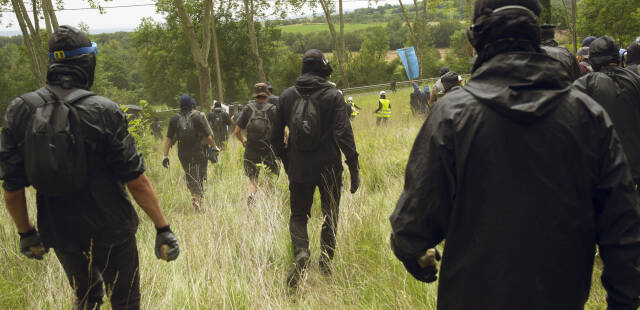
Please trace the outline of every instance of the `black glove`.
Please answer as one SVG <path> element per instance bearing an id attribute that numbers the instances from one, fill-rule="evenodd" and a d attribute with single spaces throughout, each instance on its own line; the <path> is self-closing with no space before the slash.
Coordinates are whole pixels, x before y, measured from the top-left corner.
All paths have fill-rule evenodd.
<path id="1" fill-rule="evenodd" d="M 155 254 L 158 259 L 162 259 L 168 261 L 172 261 L 176 259 L 179 255 L 179 248 L 177 239 L 171 230 L 169 226 L 165 226 L 167 227 L 157 229 L 157 234 L 155 244 Z"/>
<path id="2" fill-rule="evenodd" d="M 217 152 L 210 146 L 207 147 L 207 152 L 208 160 L 213 164 L 217 163 L 218 161 Z M 219 153 L 219 150 L 218 151 Z"/>
<path id="3" fill-rule="evenodd" d="M 347 164 L 349 168 L 351 179 L 351 186 L 350 191 L 353 195 L 357 191 L 360 185 L 359 167 L 357 159 L 353 159 L 349 161 L 347 161 Z"/>
<path id="4" fill-rule="evenodd" d="M 162 162 L 163 167 L 168 168 L 169 166 L 169 158 L 166 156 L 165 156 Z"/>
<path id="5" fill-rule="evenodd" d="M 416 279 L 423 282 L 427 283 L 431 283 L 437 280 L 438 269 L 436 265 L 432 265 L 425 267 L 421 267 L 418 259 L 413 259 L 411 260 L 403 260 L 402 262 L 408 272 Z M 435 257 L 438 262 L 441 258 L 440 253 L 436 249 Z"/>
<path id="6" fill-rule="evenodd" d="M 38 232 L 34 228 L 30 231 L 25 233 L 20 233 L 20 249 L 21 253 L 31 259 L 35 259 L 42 260 L 45 253 L 48 253 L 49 249 L 45 247 L 42 241 Z"/>

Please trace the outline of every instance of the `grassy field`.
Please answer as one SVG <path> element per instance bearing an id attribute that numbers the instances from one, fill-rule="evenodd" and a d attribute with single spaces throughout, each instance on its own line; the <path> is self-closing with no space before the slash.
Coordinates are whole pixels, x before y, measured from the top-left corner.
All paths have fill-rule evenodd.
<path id="1" fill-rule="evenodd" d="M 278 27 L 284 32 L 288 32 L 305 34 L 313 32 L 330 31 L 326 23 L 307 23 L 305 24 L 299 24 L 280 26 Z M 357 23 L 359 24 L 351 23 L 345 23 L 345 33 L 364 29 L 369 27 L 382 26 L 386 23 Z M 337 31 L 339 26 L 336 23 Z"/>
<path id="2" fill-rule="evenodd" d="M 175 150 L 171 154 L 172 165 L 168 171 L 162 168 L 159 148 L 147 158 L 148 171 L 172 227 L 180 241 L 181 255 L 176 262 L 168 263 L 156 259 L 153 253 L 155 231 L 151 222 L 139 211 L 142 221 L 137 235 L 141 267 L 142 308 L 148 309 L 435 309 L 437 285 L 416 282 L 395 258 L 388 245 L 390 229 L 388 218 L 402 189 L 404 170 L 410 149 L 423 120 L 410 117 L 408 105 L 409 89 L 404 89 L 395 94 L 388 94 L 394 108 L 389 127 L 376 131 L 373 111 L 377 101 L 375 93 L 354 95 L 354 99 L 364 110 L 353 123 L 360 159 L 363 182 L 360 190 L 354 196 L 343 190 L 334 275 L 327 277 L 320 274 L 317 264 L 312 264 L 301 289 L 296 294 L 289 294 L 285 284 L 286 273 L 293 259 L 288 231 L 289 214 L 287 180 L 284 174 L 276 179 L 263 178 L 257 204 L 251 210 L 246 207 L 246 181 L 241 168 L 242 149 L 235 140 L 222 155 L 220 164 L 210 167 L 206 191 L 207 209 L 204 214 L 194 214 Z M 18 235 L 5 209 L 0 206 L 0 309 L 70 309 L 73 296 L 60 265 L 51 253 L 42 261 L 27 260 L 18 252 Z M 321 221 L 317 196 L 309 226 L 313 262 L 317 262 Z M 586 309 L 605 309 L 605 293 L 599 281 L 600 269 L 596 268 L 593 275 L 594 286 Z M 34 196 L 31 190 L 27 201 L 34 216 Z M 553 254 L 540 259 L 553 259 Z M 345 185 L 350 184 L 345 174 Z"/>

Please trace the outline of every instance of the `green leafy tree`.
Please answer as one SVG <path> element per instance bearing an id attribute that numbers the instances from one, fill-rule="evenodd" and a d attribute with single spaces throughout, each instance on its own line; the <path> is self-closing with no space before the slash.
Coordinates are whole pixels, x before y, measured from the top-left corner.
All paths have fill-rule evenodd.
<path id="1" fill-rule="evenodd" d="M 638 8 L 640 8 L 640 0 L 583 0 L 579 2 L 579 15 L 577 28 L 579 36 L 584 37 L 590 35 L 601 36 L 607 34 L 615 38 L 621 46 L 625 46 L 633 40 L 640 31 L 640 14 L 638 14 Z"/>

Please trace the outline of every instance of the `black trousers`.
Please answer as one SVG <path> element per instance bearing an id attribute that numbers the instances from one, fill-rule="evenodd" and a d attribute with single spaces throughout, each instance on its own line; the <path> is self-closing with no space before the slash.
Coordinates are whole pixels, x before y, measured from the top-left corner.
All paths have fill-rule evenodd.
<path id="1" fill-rule="evenodd" d="M 315 183 L 290 183 L 289 187 L 290 191 L 291 214 L 290 221 L 290 232 L 293 248 L 294 256 L 303 251 L 309 252 L 309 241 L 307 229 L 307 225 L 313 201 L 314 192 L 317 186 L 320 192 L 322 213 L 324 220 L 321 232 L 321 249 L 322 253 L 332 260 L 335 250 L 340 198 L 341 198 L 342 172 L 338 170 L 332 170 L 322 174 L 319 182 Z"/>
<path id="2" fill-rule="evenodd" d="M 111 301 L 112 309 L 140 309 L 140 285 L 138 253 L 135 235 L 128 240 L 118 245 L 107 247 L 94 246 L 90 252 L 68 252 L 55 249 L 56 255 L 61 264 L 76 295 L 76 301 L 74 309 L 99 309 L 106 291 Z"/>
<path id="3" fill-rule="evenodd" d="M 203 151 L 194 155 L 190 156 L 179 157 L 182 165 L 185 172 L 185 178 L 188 188 L 191 192 L 196 194 L 203 195 L 204 191 L 204 180 L 206 179 L 207 169 L 207 159 Z"/>

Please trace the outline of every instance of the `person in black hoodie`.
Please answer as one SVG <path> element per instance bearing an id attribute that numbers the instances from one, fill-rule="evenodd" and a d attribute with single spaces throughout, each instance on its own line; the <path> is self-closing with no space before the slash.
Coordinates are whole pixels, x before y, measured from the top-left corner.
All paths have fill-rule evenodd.
<path id="1" fill-rule="evenodd" d="M 355 193 L 360 185 L 358 158 L 355 142 L 343 95 L 327 81 L 332 69 L 320 50 L 311 49 L 303 55 L 302 74 L 296 81 L 295 85 L 288 88 L 281 93 L 277 119 L 274 125 L 273 144 L 275 152 L 281 159 L 289 178 L 290 200 L 291 206 L 290 229 L 294 258 L 294 265 L 287 276 L 287 284 L 291 287 L 297 287 L 308 264 L 310 254 L 307 224 L 316 186 L 320 192 L 324 221 L 321 234 L 321 253 L 319 261 L 321 271 L 326 274 L 332 273 L 330 263 L 334 255 L 336 244 L 336 233 L 342 182 L 342 167 L 340 150 L 345 155 L 351 178 L 351 193 Z M 284 147 L 283 138 L 285 125 L 290 131 L 288 147 Z"/>
<path id="2" fill-rule="evenodd" d="M 636 74 L 640 76 L 640 42 L 636 41 L 627 47 L 627 51 L 626 68 L 627 69 Z"/>
<path id="3" fill-rule="evenodd" d="M 555 25 L 541 25 L 541 49 L 550 56 L 561 62 L 569 73 L 570 78 L 574 80 L 578 79 L 582 74 L 579 64 L 576 58 L 567 48 L 560 46 L 558 42 L 555 39 Z"/>
<path id="4" fill-rule="evenodd" d="M 419 133 L 408 160 L 404 189 L 390 218 L 392 229 L 390 241 L 393 252 L 415 278 L 427 282 L 436 280 L 437 270 L 423 263 L 426 251 L 446 239 L 439 278 L 437 308 L 441 310 L 470 309 L 512 310 L 545 309 L 583 309 L 589 295 L 596 245 L 604 264 L 602 282 L 608 294 L 608 309 L 637 309 L 640 303 L 640 211 L 629 167 L 619 139 L 605 110 L 586 94 L 573 88 L 571 78 L 560 62 L 541 52 L 537 18 L 541 10 L 537 0 L 477 0 L 474 9 L 474 24 L 468 30 L 468 36 L 478 55 L 471 78 L 463 88 L 448 93 L 432 111 Z"/>
<path id="5" fill-rule="evenodd" d="M 640 183 L 640 77 L 628 70 L 619 67 L 619 47 L 615 40 L 608 36 L 603 36 L 592 42 L 589 50 L 590 58 L 594 71 L 576 81 L 574 85 L 578 89 L 589 95 L 605 109 L 611 118 L 618 134 L 631 168 L 632 176 L 636 185 Z"/>
<path id="6" fill-rule="evenodd" d="M 106 288 L 113 309 L 140 309 L 140 275 L 136 233 L 139 221 L 127 191 L 151 219 L 157 230 L 155 249 L 156 256 L 168 261 L 175 260 L 179 254 L 178 242 L 162 212 L 158 199 L 146 174 L 142 154 L 137 151 L 134 138 L 128 131 L 125 115 L 119 105 L 104 97 L 88 92 L 93 83 L 98 50 L 96 44 L 90 41 L 87 35 L 74 27 L 62 25 L 52 34 L 48 44 L 50 61 L 47 73 L 47 85 L 34 92 L 25 94 L 12 101 L 6 110 L 0 141 L 0 177 L 3 181 L 5 205 L 20 234 L 20 251 L 29 259 L 41 259 L 51 247 L 64 270 L 75 297 L 73 309 L 98 309 L 103 302 Z M 72 161 L 66 156 L 59 161 L 54 161 L 58 167 L 69 164 L 65 171 L 86 168 L 83 178 L 78 178 L 78 188 L 57 178 L 44 183 L 41 178 L 33 178 L 32 169 L 52 171 L 41 165 L 53 166 L 46 151 L 35 154 L 41 164 L 33 166 L 28 154 L 30 142 L 29 132 L 35 129 L 36 118 L 48 117 L 40 111 L 57 111 L 71 103 L 68 120 L 76 142 L 84 147 L 83 155 Z M 37 222 L 39 233 L 30 219 L 24 189 L 29 186 L 36 188 Z M 50 146 L 65 153 L 64 142 L 58 139 L 52 140 Z M 66 117 L 54 121 L 65 121 Z"/>

